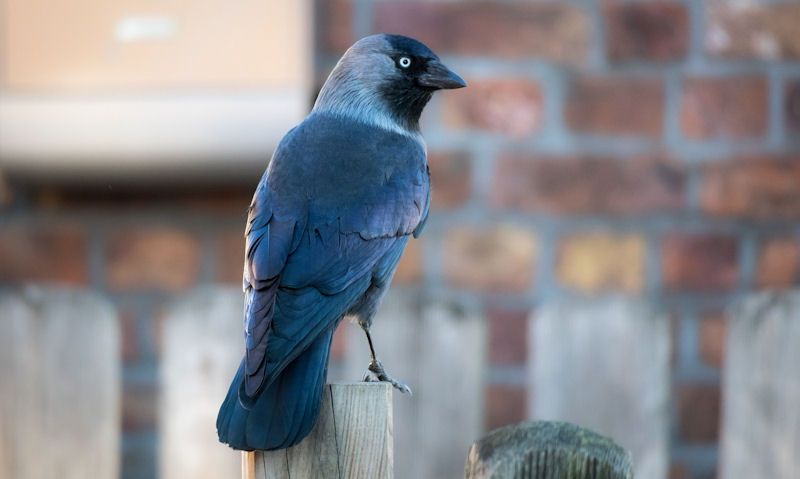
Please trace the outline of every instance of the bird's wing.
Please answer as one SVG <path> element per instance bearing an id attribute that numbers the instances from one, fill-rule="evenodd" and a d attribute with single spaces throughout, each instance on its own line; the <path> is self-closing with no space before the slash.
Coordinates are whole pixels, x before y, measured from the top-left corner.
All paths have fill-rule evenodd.
<path id="1" fill-rule="evenodd" d="M 267 333 L 275 312 L 275 302 L 282 272 L 291 251 L 296 247 L 303 229 L 302 217 L 294 218 L 290 216 L 276 217 L 273 210 L 273 203 L 265 175 L 257 189 L 250 207 L 245 235 L 245 258 L 243 278 L 243 286 L 245 294 L 245 309 L 244 314 L 246 382 L 249 390 L 253 390 L 253 376 L 258 375 L 259 365 L 263 363 L 267 342 Z M 261 383 L 262 376 L 257 382 L 256 390 Z"/>
<path id="2" fill-rule="evenodd" d="M 423 210 L 421 218 L 419 222 L 413 231 L 414 238 L 418 238 L 421 234 L 428 219 L 431 200 L 431 190 L 429 186 L 426 194 L 424 210 Z M 426 169 L 427 183 L 430 184 L 430 170 L 426 164 Z"/>
<path id="3" fill-rule="evenodd" d="M 252 398 L 318 336 L 346 313 L 372 283 L 381 286 L 390 280 L 408 238 L 419 225 L 428 208 L 429 188 L 424 150 L 407 138 L 380 131 L 361 131 L 330 124 L 324 119 L 300 127 L 283 141 L 255 195 L 248 223 L 245 268 L 245 295 L 246 369 L 244 392 Z"/>

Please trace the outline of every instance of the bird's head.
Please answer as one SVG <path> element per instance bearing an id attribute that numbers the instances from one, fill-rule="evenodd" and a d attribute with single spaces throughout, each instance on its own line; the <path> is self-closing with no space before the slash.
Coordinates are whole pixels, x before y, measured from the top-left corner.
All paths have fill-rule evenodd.
<path id="1" fill-rule="evenodd" d="M 400 35 L 379 34 L 363 38 L 350 47 L 340 60 L 325 83 L 314 107 L 315 111 L 326 111 L 369 123 L 417 132 L 419 117 L 435 90 L 461 88 L 466 86 L 466 81 L 442 64 L 437 55 L 419 41 Z"/>

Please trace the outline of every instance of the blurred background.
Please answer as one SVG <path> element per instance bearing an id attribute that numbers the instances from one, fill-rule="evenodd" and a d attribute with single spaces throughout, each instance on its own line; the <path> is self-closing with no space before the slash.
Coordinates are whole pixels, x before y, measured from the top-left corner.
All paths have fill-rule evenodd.
<path id="1" fill-rule="evenodd" d="M 635 441 L 653 445 L 659 457 L 641 478 L 714 478 L 719 470 L 726 340 L 735 302 L 761 290 L 780 291 L 797 285 L 800 275 L 800 5 L 794 1 L 515 1 L 421 1 L 319 0 L 315 2 L 139 0 L 53 2 L 45 0 L 0 0 L 0 281 L 8 294 L 25 296 L 23 283 L 99 296 L 119 333 L 118 349 L 110 348 L 119 374 L 108 372 L 120 403 L 110 414 L 119 434 L 119 476 L 128 479 L 166 477 L 164 423 L 171 415 L 165 358 L 178 357 L 191 346 L 164 333 L 173 317 L 194 317 L 187 302 L 205 300 L 220 290 L 235 298 L 217 330 L 240 342 L 240 287 L 245 211 L 277 139 L 306 115 L 320 86 L 340 55 L 358 38 L 377 32 L 402 33 L 424 41 L 469 82 L 469 88 L 436 95 L 423 116 L 433 184 L 432 213 L 424 235 L 408 246 L 383 313 L 386 326 L 387 369 L 419 390 L 419 400 L 395 395 L 398 442 L 423 409 L 458 429 L 462 442 L 442 466 L 412 470 L 413 448 L 434 447 L 417 440 L 398 447 L 398 477 L 458 477 L 470 441 L 499 426 L 537 416 L 538 374 L 536 323 L 555 316 L 549 305 L 598 304 L 598 316 L 614 316 L 602 304 L 640 304 L 660 313 L 638 315 L 655 323 L 654 358 L 655 369 L 639 368 L 637 354 L 615 371 L 621 376 L 643 374 L 641 395 L 663 388 L 663 399 L 641 416 L 664 419 Z M 405 331 L 410 345 L 443 350 L 470 363 L 454 362 L 443 378 L 461 375 L 458 401 L 424 375 L 431 365 L 421 360 L 409 371 L 397 331 Z M 362 335 L 347 324 L 337 333 L 330 379 L 357 380 L 368 361 Z M 217 385 L 204 396 L 213 417 L 238 360 L 236 346 L 219 367 Z M 89 332 L 66 347 L 81 348 L 97 339 Z M 10 449 L 13 436 L 7 422 L 0 444 Z M 418 326 L 425 340 L 407 334 Z M 13 307 L 0 311 L 7 324 Z"/>

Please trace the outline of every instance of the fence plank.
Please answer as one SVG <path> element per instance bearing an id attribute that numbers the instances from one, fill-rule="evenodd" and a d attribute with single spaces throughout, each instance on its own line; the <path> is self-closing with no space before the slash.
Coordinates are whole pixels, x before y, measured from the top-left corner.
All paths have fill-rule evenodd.
<path id="1" fill-rule="evenodd" d="M 255 463 L 253 468 L 244 467 L 243 479 L 324 478 L 364 478 L 387 479 L 393 478 L 392 398 L 390 385 L 383 383 L 358 383 L 354 384 L 335 384 L 326 386 L 320 418 L 311 434 L 299 444 L 289 449 L 265 452 L 258 451 L 242 453 L 244 464 Z"/>
<path id="2" fill-rule="evenodd" d="M 115 312 L 109 304 L 92 294 L 73 290 L 29 287 L 20 293 L 7 292 L 0 294 L 0 405 L 0 477 L 20 479 L 85 478 L 111 479 L 119 476 L 119 416 L 120 412 L 119 331 Z"/>
<path id="3" fill-rule="evenodd" d="M 724 401 L 721 464 L 721 477 L 725 479 L 740 479 L 756 477 L 774 479 L 792 479 L 800 477 L 800 375 L 797 370 L 800 363 L 800 290 L 789 293 L 764 293 L 751 296 L 733 308 L 730 313 L 731 320 L 727 346 L 726 365 L 724 371 Z"/>
<path id="4" fill-rule="evenodd" d="M 173 304 L 167 312 L 164 326 L 162 360 L 162 391 L 160 405 L 160 471 L 162 479 L 179 479 L 190 477 L 197 479 L 235 477 L 241 468 L 239 453 L 219 443 L 215 429 L 216 415 L 243 353 L 242 318 L 242 293 L 238 288 L 218 287 L 205 287 L 191 293 Z"/>
<path id="5" fill-rule="evenodd" d="M 531 410 L 535 419 L 568 421 L 597 431 L 614 439 L 624 447 L 632 451 L 636 477 L 659 479 L 666 477 L 668 461 L 669 375 L 669 331 L 667 318 L 642 301 L 619 298 L 605 298 L 596 300 L 560 302 L 543 305 L 533 321 L 531 344 Z"/>
<path id="6" fill-rule="evenodd" d="M 482 420 L 485 356 L 485 326 L 481 317 L 466 311 L 449 301 L 430 302 L 413 295 L 393 291 L 388 294 L 375 319 L 372 331 L 377 353 L 389 373 L 408 384 L 414 391 L 414 397 L 395 394 L 395 476 L 402 479 L 411 478 L 458 477 L 463 475 L 464 454 L 473 440 L 482 434 Z M 357 325 L 343 324 L 347 331 L 347 350 L 344 369 L 338 373 L 338 379 L 352 380 L 362 377 L 369 360 L 369 351 L 364 334 Z"/>

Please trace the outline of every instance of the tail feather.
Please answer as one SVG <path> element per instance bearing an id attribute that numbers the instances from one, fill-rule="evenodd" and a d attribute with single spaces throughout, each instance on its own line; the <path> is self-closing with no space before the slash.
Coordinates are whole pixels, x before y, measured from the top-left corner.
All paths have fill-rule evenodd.
<path id="1" fill-rule="evenodd" d="M 257 397 L 247 401 L 249 407 L 245 407 L 240 399 L 244 375 L 244 360 L 241 364 L 218 414 L 217 429 L 219 440 L 238 450 L 268 450 L 288 448 L 298 443 L 310 433 L 318 416 L 327 373 L 328 358 L 333 332 L 333 327 L 322 334 L 275 378 Z"/>

